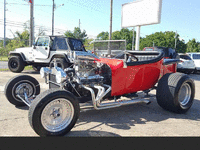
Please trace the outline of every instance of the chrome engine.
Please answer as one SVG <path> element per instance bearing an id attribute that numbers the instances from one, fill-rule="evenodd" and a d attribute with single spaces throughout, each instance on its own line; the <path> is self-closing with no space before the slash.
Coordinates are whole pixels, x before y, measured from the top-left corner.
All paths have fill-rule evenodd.
<path id="1" fill-rule="evenodd" d="M 101 63 L 89 60 L 80 60 L 78 61 L 74 64 L 74 67 L 76 75 L 75 77 L 74 75 L 74 79 L 78 82 L 77 83 L 85 85 L 86 84 L 98 84 L 103 83 L 104 77 L 100 75 L 100 71 L 102 66 L 104 65 L 102 64 Z"/>

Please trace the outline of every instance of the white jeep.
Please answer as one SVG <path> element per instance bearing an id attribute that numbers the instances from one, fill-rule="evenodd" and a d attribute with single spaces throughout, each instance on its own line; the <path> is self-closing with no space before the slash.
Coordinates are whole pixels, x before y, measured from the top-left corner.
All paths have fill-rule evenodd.
<path id="1" fill-rule="evenodd" d="M 39 71 L 41 67 L 46 67 L 48 66 L 53 67 L 53 59 L 57 64 L 57 66 L 63 69 L 67 68 L 69 66 L 74 63 L 73 53 L 82 53 L 83 56 L 85 54 L 83 53 L 88 53 L 85 49 L 83 44 L 81 40 L 76 39 L 59 36 L 41 36 L 36 38 L 36 42 L 34 43 L 32 47 L 28 47 L 20 48 L 14 50 L 9 53 L 10 57 L 8 62 L 8 66 L 11 71 L 17 73 L 23 71 L 24 67 L 30 65 L 32 65 L 34 70 Z"/>

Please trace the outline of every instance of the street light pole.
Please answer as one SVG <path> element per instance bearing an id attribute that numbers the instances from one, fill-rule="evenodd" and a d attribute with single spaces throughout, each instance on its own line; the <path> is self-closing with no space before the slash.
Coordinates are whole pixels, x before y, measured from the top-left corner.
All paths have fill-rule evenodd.
<path id="1" fill-rule="evenodd" d="M 53 8 L 52 13 L 52 37 L 54 34 L 54 9 L 55 7 L 54 0 L 53 1 L 53 6 L 52 10 Z"/>
<path id="2" fill-rule="evenodd" d="M 6 0 L 4 0 L 4 43 L 3 44 L 5 49 L 6 45 Z"/>
<path id="3" fill-rule="evenodd" d="M 32 3 L 30 3 L 30 30 L 29 43 L 30 48 L 31 47 L 33 43 L 34 31 L 33 30 L 34 26 L 33 21 L 33 12 L 34 0 L 32 0 Z"/>
<path id="4" fill-rule="evenodd" d="M 110 40 L 112 39 L 112 16 L 113 4 L 113 0 L 111 0 L 110 3 L 110 26 L 109 39 Z M 111 49 L 110 42 L 109 40 L 108 45 L 108 53 L 110 56 L 111 52 Z"/>

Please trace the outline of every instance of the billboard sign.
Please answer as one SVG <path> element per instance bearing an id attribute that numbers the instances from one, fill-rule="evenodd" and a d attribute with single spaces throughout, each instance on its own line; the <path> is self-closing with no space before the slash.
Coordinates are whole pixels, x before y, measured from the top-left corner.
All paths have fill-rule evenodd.
<path id="1" fill-rule="evenodd" d="M 122 6 L 122 20 L 121 24 L 122 28 L 132 27 L 139 26 L 155 24 L 159 24 L 161 20 L 161 16 L 162 0 L 138 0 L 133 2 L 124 4 Z"/>

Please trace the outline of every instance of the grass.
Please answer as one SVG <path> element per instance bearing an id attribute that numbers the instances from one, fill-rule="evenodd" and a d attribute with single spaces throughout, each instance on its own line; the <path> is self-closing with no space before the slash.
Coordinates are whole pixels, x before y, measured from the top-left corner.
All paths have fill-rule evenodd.
<path id="1" fill-rule="evenodd" d="M 26 70 L 33 70 L 32 66 L 27 66 L 23 69 Z M 0 69 L 0 71 L 9 71 L 9 69 Z"/>
<path id="2" fill-rule="evenodd" d="M 0 61 L 8 61 L 8 57 L 6 56 L 0 56 Z"/>

